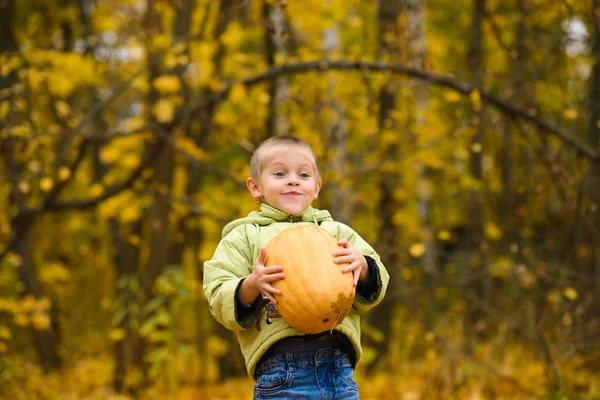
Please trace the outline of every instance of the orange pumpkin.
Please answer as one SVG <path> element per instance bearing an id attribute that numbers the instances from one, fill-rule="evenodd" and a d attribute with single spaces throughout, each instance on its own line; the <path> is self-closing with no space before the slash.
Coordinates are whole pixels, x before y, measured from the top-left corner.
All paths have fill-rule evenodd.
<path id="1" fill-rule="evenodd" d="M 296 226 L 285 230 L 270 240 L 266 248 L 265 266 L 280 266 L 284 268 L 285 279 L 274 282 L 273 286 L 281 290 L 283 295 L 276 296 L 278 311 L 287 322 L 296 329 L 305 333 L 317 333 L 333 330 L 350 312 L 355 295 L 352 272 L 343 274 L 341 270 L 349 264 L 334 264 L 333 250 L 340 248 L 335 237 L 323 228 L 316 226 Z"/>

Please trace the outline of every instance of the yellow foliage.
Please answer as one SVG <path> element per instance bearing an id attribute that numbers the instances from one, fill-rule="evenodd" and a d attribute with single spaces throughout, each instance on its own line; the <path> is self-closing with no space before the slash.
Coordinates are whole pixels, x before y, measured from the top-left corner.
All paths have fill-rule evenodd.
<path id="1" fill-rule="evenodd" d="M 64 166 L 59 168 L 58 175 L 59 179 L 62 181 L 69 179 L 71 175 L 71 172 L 69 168 Z"/>
<path id="2" fill-rule="evenodd" d="M 469 96 L 469 97 L 472 103 L 473 109 L 478 112 L 481 108 L 481 92 L 476 89 L 472 91 L 471 92 Z"/>
<path id="3" fill-rule="evenodd" d="M 242 42 L 243 42 L 245 37 L 245 33 L 243 29 L 238 22 L 232 22 L 228 24 L 226 31 L 222 35 L 220 39 L 226 46 L 230 47 L 235 48 L 239 47 Z"/>
<path id="4" fill-rule="evenodd" d="M 414 258 L 420 258 L 424 253 L 426 248 L 424 243 L 414 243 L 409 246 L 409 251 L 410 255 Z"/>
<path id="5" fill-rule="evenodd" d="M 501 239 L 503 235 L 502 231 L 498 225 L 492 222 L 487 222 L 485 225 L 484 233 L 487 238 L 491 240 L 497 240 Z"/>
<path id="6" fill-rule="evenodd" d="M 235 102 L 238 102 L 244 99 L 247 95 L 245 86 L 239 83 L 235 83 L 229 93 L 229 99 Z"/>
<path id="7" fill-rule="evenodd" d="M 55 107 L 57 111 L 57 113 L 61 118 L 65 118 L 71 113 L 71 109 L 70 105 L 66 102 L 62 100 L 58 100 L 55 104 Z"/>
<path id="8" fill-rule="evenodd" d="M 68 282 L 71 278 L 71 274 L 64 264 L 57 262 L 53 262 L 43 267 L 40 272 L 40 278 L 42 281 L 50 284 Z"/>
<path id="9" fill-rule="evenodd" d="M 7 261 L 14 266 L 20 266 L 22 263 L 22 257 L 18 254 L 11 252 L 6 256 Z"/>
<path id="10" fill-rule="evenodd" d="M 31 319 L 32 326 L 37 330 L 45 330 L 49 328 L 50 326 L 50 319 L 48 314 L 43 312 L 36 312 L 32 314 Z"/>
<path id="11" fill-rule="evenodd" d="M 138 130 L 142 128 L 146 125 L 146 119 L 142 116 L 135 116 L 137 117 L 132 117 L 125 120 L 120 124 L 120 129 L 124 132 L 133 132 Z M 111 146 L 106 146 L 101 150 L 103 150 L 107 147 L 113 147 Z"/>
<path id="12" fill-rule="evenodd" d="M 575 109 L 568 109 L 564 110 L 563 114 L 566 119 L 568 119 L 572 120 L 577 118 L 578 116 L 578 111 Z"/>
<path id="13" fill-rule="evenodd" d="M 211 335 L 207 340 L 206 349 L 207 353 L 217 357 L 226 354 L 227 351 L 229 351 L 229 346 L 227 342 L 220 337 L 215 335 Z"/>
<path id="14" fill-rule="evenodd" d="M 12 337 L 12 334 L 10 330 L 5 326 L 4 325 L 0 325 L 0 340 L 9 339 L 13 338 Z"/>
<path id="15" fill-rule="evenodd" d="M 46 192 L 51 190 L 54 184 L 53 179 L 49 177 L 44 177 L 40 179 L 40 183 L 39 184 L 41 189 Z"/>
<path id="16" fill-rule="evenodd" d="M 445 230 L 440 230 L 437 235 L 438 239 L 445 241 L 447 241 L 451 239 L 451 235 L 449 231 Z"/>
<path id="17" fill-rule="evenodd" d="M 548 301 L 552 304 L 556 304 L 560 301 L 561 297 L 560 291 L 556 289 L 552 289 L 554 290 L 550 290 L 546 297 Z"/>
<path id="18" fill-rule="evenodd" d="M 27 315 L 23 313 L 18 313 L 14 315 L 14 319 L 13 320 L 15 324 L 15 325 L 23 327 L 28 325 L 30 321 Z"/>
<path id="19" fill-rule="evenodd" d="M 450 90 L 445 92 L 444 97 L 446 100 L 447 101 L 451 103 L 454 103 L 459 101 L 461 97 L 460 93 L 459 93 L 455 91 L 450 91 Z"/>
<path id="20" fill-rule="evenodd" d="M 178 149 L 191 156 L 195 159 L 201 161 L 206 161 L 209 157 L 208 153 L 207 153 L 196 145 L 194 141 L 190 138 L 183 136 L 178 136 L 176 139 L 176 146 Z"/>
<path id="21" fill-rule="evenodd" d="M 124 207 L 122 208 L 119 214 L 120 220 L 125 223 L 130 223 L 139 220 L 141 213 L 141 209 L 139 205 L 135 203 L 129 203 Z"/>
<path id="22" fill-rule="evenodd" d="M 175 107 L 172 101 L 165 99 L 159 99 L 156 103 L 152 108 L 152 112 L 155 116 L 157 120 L 162 123 L 167 123 L 172 121 L 174 117 L 175 113 Z"/>
<path id="23" fill-rule="evenodd" d="M 153 85 L 155 89 L 164 94 L 167 93 L 174 93 L 179 90 L 181 85 L 178 77 L 174 75 L 162 75 L 154 80 Z"/>
<path id="24" fill-rule="evenodd" d="M 10 109 L 10 102 L 8 101 L 4 101 L 0 102 L 0 120 L 4 119 L 8 113 Z"/>
<path id="25" fill-rule="evenodd" d="M 575 289 L 571 287 L 568 287 L 564 289 L 563 294 L 566 298 L 573 301 L 577 299 L 578 297 L 578 293 Z"/>
<path id="26" fill-rule="evenodd" d="M 501 258 L 494 261 L 490 266 L 490 275 L 495 277 L 504 278 L 508 277 L 510 274 L 513 266 L 511 261 L 507 258 Z"/>

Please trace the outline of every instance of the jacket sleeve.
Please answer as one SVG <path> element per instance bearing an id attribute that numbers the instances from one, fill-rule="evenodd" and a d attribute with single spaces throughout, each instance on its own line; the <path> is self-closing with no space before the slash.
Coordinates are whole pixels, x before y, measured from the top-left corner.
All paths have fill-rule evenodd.
<path id="1" fill-rule="evenodd" d="M 385 295 L 389 281 L 389 275 L 379 256 L 373 248 L 357 233 L 351 228 L 341 223 L 337 223 L 338 225 L 336 236 L 338 240 L 347 239 L 357 251 L 364 256 L 368 257 L 374 262 L 376 271 L 376 290 L 370 293 L 369 297 L 364 297 L 359 290 L 356 293 L 355 300 L 353 306 L 360 312 L 365 312 L 372 308 L 381 302 Z"/>
<path id="2" fill-rule="evenodd" d="M 260 314 L 260 307 L 255 303 L 252 308 L 254 312 L 248 313 L 247 310 L 239 310 L 241 303 L 236 298 L 238 289 L 244 278 L 251 273 L 254 265 L 252 258 L 252 252 L 246 235 L 244 225 L 234 229 L 221 240 L 212 258 L 204 263 L 203 288 L 208 301 L 210 311 L 217 321 L 229 330 L 239 330 L 251 328 Z"/>

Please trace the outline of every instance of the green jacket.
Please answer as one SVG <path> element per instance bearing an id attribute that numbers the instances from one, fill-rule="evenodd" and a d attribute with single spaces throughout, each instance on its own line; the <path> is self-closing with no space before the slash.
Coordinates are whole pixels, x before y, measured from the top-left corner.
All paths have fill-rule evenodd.
<path id="1" fill-rule="evenodd" d="M 235 300 L 239 286 L 245 277 L 252 272 L 261 248 L 266 246 L 269 240 L 285 229 L 292 226 L 317 224 L 331 233 L 339 240 L 346 239 L 362 254 L 375 260 L 377 267 L 377 292 L 368 298 L 364 298 L 357 292 L 351 313 L 335 329 L 346 335 L 354 346 L 357 363 L 362 355 L 360 339 L 360 314 L 377 305 L 383 298 L 389 280 L 389 276 L 378 255 L 370 245 L 348 226 L 334 221 L 328 211 L 315 209 L 310 207 L 299 215 L 289 215 L 266 204 L 261 204 L 260 211 L 253 211 L 246 217 L 232 221 L 223 228 L 222 238 L 211 260 L 204 262 L 203 287 L 209 303 L 210 310 L 217 321 L 227 328 L 236 331 L 249 375 L 254 379 L 255 368 L 262 355 L 276 342 L 286 337 L 303 334 L 292 327 L 282 318 L 272 318 L 272 324 L 266 324 L 267 313 L 260 295 L 251 312 L 240 312 L 238 304 Z"/>

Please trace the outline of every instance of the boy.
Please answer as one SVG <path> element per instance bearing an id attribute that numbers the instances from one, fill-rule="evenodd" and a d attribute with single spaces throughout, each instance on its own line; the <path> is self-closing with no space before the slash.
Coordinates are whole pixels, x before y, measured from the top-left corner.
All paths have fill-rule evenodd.
<path id="1" fill-rule="evenodd" d="M 260 211 L 251 212 L 247 217 L 232 221 L 225 226 L 221 239 L 212 259 L 204 264 L 204 288 L 212 315 L 227 328 L 236 331 L 249 375 L 257 382 L 254 388 L 254 398 L 303 399 L 321 398 L 358 399 L 358 388 L 353 376 L 354 368 L 362 353 L 360 341 L 360 313 L 370 309 L 381 301 L 386 291 L 389 276 L 378 255 L 361 237 L 348 226 L 334 221 L 328 211 L 315 209 L 310 205 L 317 197 L 322 184 L 316 158 L 310 146 L 302 140 L 293 136 L 285 135 L 270 138 L 261 144 L 252 156 L 247 186 L 252 196 L 261 200 Z M 334 235 L 341 247 L 332 254 L 336 263 L 350 263 L 341 272 L 353 274 L 356 296 L 351 313 L 333 331 L 310 335 L 297 331 L 278 315 L 275 295 L 286 295 L 272 286 L 273 281 L 285 279 L 285 270 L 280 266 L 265 267 L 265 247 L 269 240 L 288 227 L 311 224 L 319 225 Z"/>

